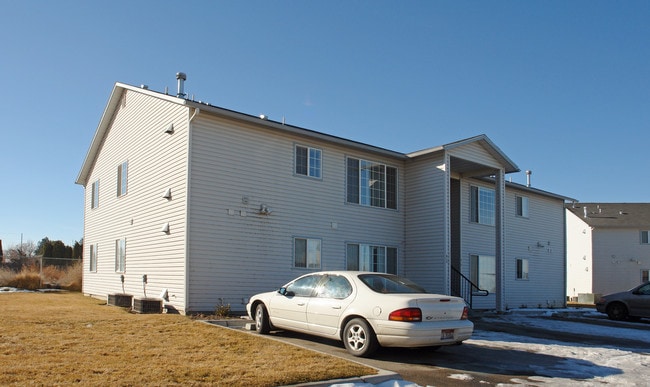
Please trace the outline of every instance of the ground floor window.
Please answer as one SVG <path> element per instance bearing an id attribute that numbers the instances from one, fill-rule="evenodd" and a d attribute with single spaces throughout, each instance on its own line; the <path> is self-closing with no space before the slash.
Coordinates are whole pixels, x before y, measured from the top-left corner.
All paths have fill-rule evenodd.
<path id="1" fill-rule="evenodd" d="M 89 248 L 89 271 L 93 272 L 97 271 L 97 244 L 91 244 Z"/>
<path id="2" fill-rule="evenodd" d="M 319 269 L 321 265 L 321 239 L 294 238 L 294 267 L 301 268 Z"/>
<path id="3" fill-rule="evenodd" d="M 470 280 L 482 290 L 486 290 L 491 293 L 496 293 L 496 262 L 494 256 L 474 255 L 470 255 Z"/>
<path id="4" fill-rule="evenodd" d="M 526 280 L 528 279 L 529 269 L 529 264 L 528 259 L 527 259 L 520 258 L 516 259 L 516 279 Z"/>
<path id="5" fill-rule="evenodd" d="M 116 240 L 115 251 L 115 272 L 125 272 L 125 246 L 126 242 L 125 238 Z"/>
<path id="6" fill-rule="evenodd" d="M 650 280 L 649 276 L 650 270 L 646 269 L 645 270 L 641 270 L 641 282 L 644 283 L 649 281 Z"/>
<path id="7" fill-rule="evenodd" d="M 379 245 L 359 244 L 349 243 L 346 248 L 347 252 L 347 270 L 379 272 L 397 274 L 397 248 Z"/>

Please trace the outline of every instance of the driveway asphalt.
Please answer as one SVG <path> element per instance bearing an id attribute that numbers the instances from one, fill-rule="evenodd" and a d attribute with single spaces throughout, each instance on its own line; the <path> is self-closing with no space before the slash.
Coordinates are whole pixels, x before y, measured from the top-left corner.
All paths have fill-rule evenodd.
<path id="1" fill-rule="evenodd" d="M 483 386 L 487 383 L 494 384 L 510 384 L 514 378 L 526 380 L 531 375 L 529 364 L 552 365 L 559 360 L 554 356 L 522 351 L 503 351 L 466 343 L 459 345 L 443 347 L 435 351 L 429 348 L 382 348 L 370 359 L 354 357 L 345 350 L 341 342 L 287 331 L 275 331 L 265 337 L 360 363 L 381 370 L 378 375 L 364 377 L 354 381 L 346 380 L 347 383 L 362 382 L 374 384 L 393 379 L 401 379 L 416 383 L 422 386 L 457 386 L 459 381 L 449 378 L 450 373 L 470 375 L 476 383 L 469 380 L 462 381 L 464 386 Z M 475 325 L 475 330 L 491 331 L 561 341 L 587 343 L 597 345 L 613 345 L 612 340 L 606 337 L 555 331 L 542 328 L 522 327 L 493 312 L 473 312 L 471 319 Z M 581 317 L 575 314 L 568 313 L 564 316 L 561 312 L 550 316 L 535 316 L 542 319 L 546 318 L 610 326 L 615 327 L 625 323 L 610 321 L 603 317 Z M 632 348 L 644 348 L 648 345 L 632 340 L 616 339 L 616 345 Z M 650 322 L 645 320 L 640 323 L 631 325 L 636 329 L 650 333 Z M 253 321 L 244 320 L 233 322 L 229 319 L 231 328 L 244 329 L 244 325 Z M 324 381 L 311 386 L 327 386 L 338 381 Z M 222 322 L 212 321 L 213 324 L 226 325 Z"/>

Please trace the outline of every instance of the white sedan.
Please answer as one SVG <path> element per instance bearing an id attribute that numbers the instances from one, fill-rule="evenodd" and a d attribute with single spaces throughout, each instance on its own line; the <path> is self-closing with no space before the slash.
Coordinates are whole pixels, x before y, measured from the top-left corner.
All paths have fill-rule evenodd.
<path id="1" fill-rule="evenodd" d="M 343 341 L 347 351 L 356 356 L 369 356 L 379 347 L 435 347 L 458 344 L 472 336 L 474 324 L 468 320 L 468 308 L 462 298 L 430 293 L 407 279 L 390 274 L 368 272 L 336 271 L 311 273 L 299 277 L 278 290 L 254 295 L 247 305 L 248 316 L 255 321 L 257 333 L 266 334 L 275 329 L 291 330 Z"/>

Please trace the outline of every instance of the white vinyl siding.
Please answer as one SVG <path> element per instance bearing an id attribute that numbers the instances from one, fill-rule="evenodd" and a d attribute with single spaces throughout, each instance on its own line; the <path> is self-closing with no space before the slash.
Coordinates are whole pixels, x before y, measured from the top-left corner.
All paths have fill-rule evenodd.
<path id="1" fill-rule="evenodd" d="M 385 244 L 402 248 L 404 236 L 404 215 L 398 211 L 369 211 L 366 207 L 345 205 L 346 156 L 352 149 L 326 142 L 314 142 L 309 146 L 323 151 L 322 171 L 327 171 L 317 185 L 310 179 L 295 178 L 295 174 L 286 172 L 296 167 L 293 157 L 286 157 L 294 152 L 296 144 L 304 143 L 304 137 L 275 130 L 269 130 L 255 124 L 199 114 L 192 124 L 191 163 L 189 210 L 189 270 L 192 276 L 189 286 L 191 309 L 197 311 L 209 311 L 222 299 L 235 310 L 243 311 L 249 295 L 283 285 L 309 269 L 294 267 L 294 237 L 321 239 L 321 270 L 346 270 L 345 247 L 347 241 L 381 241 Z M 355 150 L 355 154 L 400 168 L 401 161 Z M 261 215 L 259 209 L 262 203 L 273 209 L 270 215 Z M 255 153 L 255 158 L 241 156 Z"/>
<path id="2" fill-rule="evenodd" d="M 97 272 L 83 278 L 83 290 L 85 294 L 105 298 L 107 294 L 123 292 L 119 275 L 124 275 L 124 292 L 142 296 L 142 275 L 148 274 L 147 294 L 158 294 L 166 288 L 170 297 L 169 303 L 181 312 L 185 311 L 185 263 L 186 259 L 185 230 L 185 216 L 188 146 L 188 120 L 190 113 L 187 107 L 179 105 L 135 91 L 126 90 L 113 115 L 105 119 L 110 122 L 97 157 L 87 178 L 89 182 L 102 181 L 101 205 L 90 212 L 92 195 L 88 195 L 84 226 L 84 239 L 101 245 L 103 253 L 97 255 Z M 125 272 L 121 273 L 115 271 L 115 241 L 123 238 L 128 241 Z M 128 194 L 118 198 L 116 179 L 117 167 L 128 159 Z M 174 196 L 169 200 L 162 197 L 167 188 L 172 190 Z M 160 232 L 165 223 L 170 223 L 170 234 Z M 164 130 L 174 122 L 174 134 L 167 134 Z M 91 183 L 87 183 L 87 191 L 92 191 Z"/>

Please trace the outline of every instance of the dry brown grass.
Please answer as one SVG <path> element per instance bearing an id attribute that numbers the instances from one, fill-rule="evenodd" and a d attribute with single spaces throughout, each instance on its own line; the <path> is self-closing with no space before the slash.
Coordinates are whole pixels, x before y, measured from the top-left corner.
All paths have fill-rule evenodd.
<path id="1" fill-rule="evenodd" d="M 51 265 L 45 266 L 41 270 L 39 266 L 35 264 L 24 266 L 18 273 L 5 269 L 0 269 L 0 286 L 7 286 L 30 290 L 35 290 L 46 286 L 45 285 L 58 287 L 72 291 L 80 291 L 82 283 L 82 263 L 78 262 L 65 268 L 60 268 Z"/>
<path id="2" fill-rule="evenodd" d="M 374 370 L 345 360 L 316 353 L 247 333 L 205 324 L 180 315 L 132 314 L 121 308 L 106 305 L 103 301 L 87 297 L 77 293 L 0 293 L 0 385 L 166 385 L 275 386 L 372 374 Z"/>

